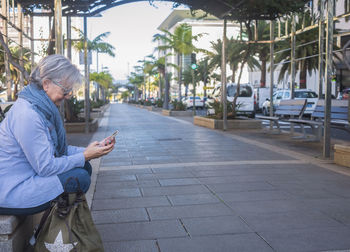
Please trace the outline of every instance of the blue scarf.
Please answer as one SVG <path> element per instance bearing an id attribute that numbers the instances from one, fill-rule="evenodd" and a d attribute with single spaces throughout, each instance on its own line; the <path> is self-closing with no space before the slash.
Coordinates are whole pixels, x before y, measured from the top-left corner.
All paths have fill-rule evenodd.
<path id="1" fill-rule="evenodd" d="M 39 114 L 46 123 L 49 129 L 50 133 L 55 149 L 55 156 L 58 157 L 68 154 L 67 153 L 66 134 L 61 116 L 59 111 L 57 107 L 51 100 L 43 89 L 39 89 L 36 84 L 32 83 L 26 86 L 17 96 L 26 100 L 34 106 L 34 110 Z"/>

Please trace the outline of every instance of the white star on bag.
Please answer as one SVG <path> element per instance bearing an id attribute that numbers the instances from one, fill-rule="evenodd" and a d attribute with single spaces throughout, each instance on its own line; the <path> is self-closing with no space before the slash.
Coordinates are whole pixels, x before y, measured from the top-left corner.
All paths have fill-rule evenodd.
<path id="1" fill-rule="evenodd" d="M 63 241 L 62 232 L 61 229 L 57 236 L 53 244 L 45 242 L 45 247 L 51 252 L 70 252 L 77 244 L 77 242 L 75 242 L 72 244 L 64 244 Z"/>

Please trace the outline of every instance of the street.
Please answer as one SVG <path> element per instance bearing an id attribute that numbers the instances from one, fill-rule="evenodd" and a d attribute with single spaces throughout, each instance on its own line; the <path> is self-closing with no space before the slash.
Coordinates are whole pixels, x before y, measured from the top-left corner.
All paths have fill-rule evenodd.
<path id="1" fill-rule="evenodd" d="M 235 251 L 319 251 L 346 249 L 350 247 L 349 235 L 350 203 L 350 177 L 333 171 L 340 171 L 338 166 L 326 163 L 314 158 L 306 152 L 299 152 L 286 149 L 270 138 L 268 143 L 231 132 L 223 132 L 195 126 L 191 123 L 125 104 L 112 104 L 109 112 L 105 115 L 108 123 L 99 128 L 97 134 L 110 134 L 117 128 L 120 132 L 115 149 L 101 160 L 92 205 L 93 218 L 102 237 L 106 251 L 186 251 L 190 252 Z"/>

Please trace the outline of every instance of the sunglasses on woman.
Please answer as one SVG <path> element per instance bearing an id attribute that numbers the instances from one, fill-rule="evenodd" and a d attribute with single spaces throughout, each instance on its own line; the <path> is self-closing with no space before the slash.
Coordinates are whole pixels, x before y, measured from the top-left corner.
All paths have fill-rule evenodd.
<path id="1" fill-rule="evenodd" d="M 72 95 L 72 90 L 73 92 L 72 88 L 68 89 L 64 87 L 64 86 L 57 82 L 53 80 L 51 80 L 53 84 L 57 85 L 58 86 L 62 89 L 63 93 L 64 96 L 68 96 Z"/>

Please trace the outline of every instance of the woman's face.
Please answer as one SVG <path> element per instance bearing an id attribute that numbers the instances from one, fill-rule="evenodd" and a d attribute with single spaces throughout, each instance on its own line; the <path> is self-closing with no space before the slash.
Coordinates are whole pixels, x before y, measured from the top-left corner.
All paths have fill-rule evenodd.
<path id="1" fill-rule="evenodd" d="M 66 83 L 59 83 L 55 81 L 49 79 L 45 79 L 43 82 L 43 88 L 46 93 L 55 105 L 59 106 L 64 99 L 68 99 L 71 97 L 72 93 L 72 87 L 66 87 L 69 86 L 64 84 Z"/>

